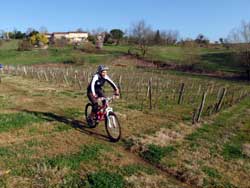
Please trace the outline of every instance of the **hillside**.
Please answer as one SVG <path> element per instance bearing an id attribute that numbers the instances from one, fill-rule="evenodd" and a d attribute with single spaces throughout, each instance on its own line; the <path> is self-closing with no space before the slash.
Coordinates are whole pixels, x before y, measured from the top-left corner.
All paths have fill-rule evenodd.
<path id="1" fill-rule="evenodd" d="M 211 73 L 216 72 L 241 74 L 244 70 L 239 63 L 233 56 L 232 49 L 227 49 L 224 47 L 192 47 L 170 46 L 150 46 L 144 60 L 149 63 L 155 64 L 155 65 L 167 68 L 176 65 L 180 67 L 174 68 L 179 71 L 200 72 Z M 116 46 L 110 45 L 104 46 L 103 50 L 90 52 L 93 48 L 89 51 L 83 51 L 84 47 L 73 48 L 72 46 L 68 46 L 61 48 L 50 47 L 48 50 L 40 50 L 36 49 L 31 51 L 17 51 L 17 46 L 18 40 L 4 41 L 0 47 L 0 52 L 1 64 L 16 64 L 14 65 L 24 64 L 57 63 L 72 64 L 81 65 L 89 63 L 98 64 L 108 62 L 122 56 L 127 55 L 128 51 L 132 52 L 134 54 L 141 52 L 134 46 L 128 45 Z"/>

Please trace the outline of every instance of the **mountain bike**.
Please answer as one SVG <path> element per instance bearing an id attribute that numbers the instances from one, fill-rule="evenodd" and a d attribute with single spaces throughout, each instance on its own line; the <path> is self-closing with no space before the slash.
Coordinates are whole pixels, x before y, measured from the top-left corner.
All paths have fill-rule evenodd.
<path id="1" fill-rule="evenodd" d="M 110 97 L 104 97 L 98 98 L 99 103 L 101 100 L 102 104 L 103 105 L 98 105 L 98 111 L 95 118 L 91 118 L 91 114 L 93 106 L 91 103 L 88 103 L 85 108 L 85 115 L 86 121 L 89 127 L 91 128 L 95 128 L 101 121 L 105 121 L 105 128 L 107 133 L 109 137 L 112 142 L 118 142 L 121 137 L 121 127 L 118 118 L 114 112 L 112 107 L 110 107 L 110 103 L 118 96 L 114 96 Z"/>

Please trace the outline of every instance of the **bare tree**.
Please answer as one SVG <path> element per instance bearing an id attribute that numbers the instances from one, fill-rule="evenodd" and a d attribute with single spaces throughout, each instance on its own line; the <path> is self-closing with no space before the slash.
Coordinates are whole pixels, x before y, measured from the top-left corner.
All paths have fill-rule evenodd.
<path id="1" fill-rule="evenodd" d="M 45 26 L 41 26 L 39 30 L 39 32 L 43 34 L 48 33 L 48 31 L 46 27 Z"/>
<path id="2" fill-rule="evenodd" d="M 234 51 L 234 58 L 236 62 L 239 62 L 239 64 L 245 72 L 247 76 L 248 80 L 250 80 L 250 44 L 246 44 L 246 43 L 244 44 L 240 44 L 234 45 L 233 49 Z"/>
<path id="3" fill-rule="evenodd" d="M 35 31 L 35 29 L 30 27 L 31 28 L 27 28 L 26 32 L 26 36 L 30 35 L 31 33 Z"/>
<path id="4" fill-rule="evenodd" d="M 250 48 L 245 48 L 241 53 L 241 60 L 242 64 L 245 69 L 247 76 L 248 80 L 250 80 Z"/>
<path id="5" fill-rule="evenodd" d="M 83 32 L 85 31 L 81 28 L 79 28 L 75 30 L 77 31 L 75 32 Z"/>
<path id="6" fill-rule="evenodd" d="M 131 35 L 130 37 L 134 39 L 136 43 L 139 47 L 140 50 L 143 57 L 145 57 L 146 53 L 148 52 L 148 48 L 149 46 L 152 42 L 154 38 L 154 33 L 150 26 L 146 24 L 147 23 L 143 20 L 140 21 L 136 23 L 132 24 L 131 31 Z"/>
<path id="7" fill-rule="evenodd" d="M 237 43 L 233 45 L 234 55 L 235 58 L 237 62 L 239 62 L 242 67 L 246 73 L 247 75 L 248 80 L 250 80 L 250 22 L 242 21 L 241 25 L 239 28 L 235 28 L 229 33 L 228 37 L 228 41 L 231 43 Z"/>
<path id="8" fill-rule="evenodd" d="M 235 28 L 231 30 L 227 38 L 227 41 L 231 43 L 240 43 L 240 39 L 239 30 Z"/>
<path id="9" fill-rule="evenodd" d="M 228 36 L 228 40 L 232 43 L 250 43 L 250 20 L 249 22 L 243 21 L 242 20 L 241 26 L 238 28 L 236 28 L 232 29 Z"/>
<path id="10" fill-rule="evenodd" d="M 160 32 L 163 42 L 164 43 L 168 45 L 170 45 L 174 44 L 178 41 L 179 37 L 179 32 L 175 30 L 165 30 L 167 31 L 162 31 Z"/>
<path id="11" fill-rule="evenodd" d="M 242 21 L 241 30 L 241 35 L 244 42 L 249 43 L 250 43 L 250 21 L 248 22 Z"/>
<path id="12" fill-rule="evenodd" d="M 91 33 L 90 31 L 91 35 L 96 36 L 103 33 L 107 32 L 107 30 L 101 27 L 96 28 L 98 29 L 92 29 Z"/>

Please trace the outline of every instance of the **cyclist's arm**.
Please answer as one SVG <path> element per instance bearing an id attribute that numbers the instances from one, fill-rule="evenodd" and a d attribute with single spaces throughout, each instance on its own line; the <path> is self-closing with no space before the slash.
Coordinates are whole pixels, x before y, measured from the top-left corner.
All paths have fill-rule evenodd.
<path id="1" fill-rule="evenodd" d="M 95 90 L 95 84 L 98 79 L 98 75 L 94 75 L 94 76 L 91 82 L 91 90 L 92 94 L 96 97 L 97 96 Z"/>
<path id="2" fill-rule="evenodd" d="M 117 92 L 117 94 L 119 94 L 119 90 L 115 83 L 111 80 L 109 76 L 106 75 L 105 77 L 106 81 L 110 84 L 113 89 L 113 90 Z"/>

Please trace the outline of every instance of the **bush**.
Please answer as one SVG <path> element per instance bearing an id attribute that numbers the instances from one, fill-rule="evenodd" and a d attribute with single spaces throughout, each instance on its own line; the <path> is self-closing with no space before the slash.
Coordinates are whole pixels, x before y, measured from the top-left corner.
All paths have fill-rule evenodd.
<path id="1" fill-rule="evenodd" d="M 32 50 L 33 47 L 30 41 L 26 40 L 21 40 L 23 41 L 19 41 L 18 44 L 18 51 L 28 51 Z"/>
<path id="2" fill-rule="evenodd" d="M 123 177 L 120 175 L 115 173 L 111 173 L 106 171 L 102 171 L 94 173 L 88 175 L 87 183 L 86 181 L 87 187 L 96 188 L 120 188 L 124 187 L 125 182 L 124 181 Z"/>
<path id="3" fill-rule="evenodd" d="M 85 62 L 85 58 L 79 55 L 74 54 L 70 59 L 63 61 L 64 64 L 68 64 L 83 65 Z"/>
<path id="4" fill-rule="evenodd" d="M 80 49 L 84 52 L 90 53 L 94 53 L 98 51 L 97 50 L 94 45 L 93 43 L 87 42 L 88 43 L 84 43 L 82 49 Z"/>
<path id="5" fill-rule="evenodd" d="M 60 38 L 62 39 L 55 39 L 53 42 L 53 46 L 56 47 L 60 47 L 60 48 L 68 46 L 69 42 L 65 37 Z"/>
<path id="6" fill-rule="evenodd" d="M 38 33 L 33 35 L 30 37 L 31 44 L 35 45 L 42 46 L 46 44 L 48 44 L 48 42 L 49 42 L 47 37 L 43 34 Z"/>
<path id="7" fill-rule="evenodd" d="M 91 35 L 88 36 L 88 41 L 89 41 L 94 44 L 95 44 L 96 40 L 95 36 Z"/>

